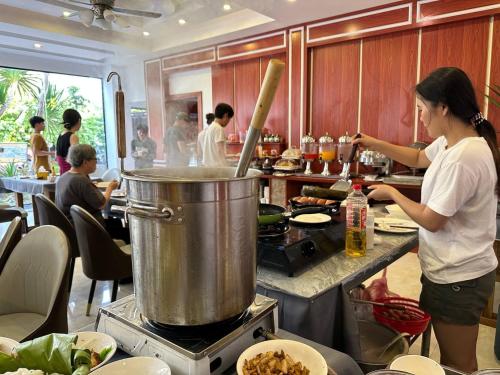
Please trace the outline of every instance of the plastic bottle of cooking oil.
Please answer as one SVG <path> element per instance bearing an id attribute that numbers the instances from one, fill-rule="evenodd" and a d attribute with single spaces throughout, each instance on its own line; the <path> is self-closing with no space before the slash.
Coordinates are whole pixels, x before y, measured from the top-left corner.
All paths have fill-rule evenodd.
<path id="1" fill-rule="evenodd" d="M 353 185 L 353 192 L 347 197 L 346 202 L 346 255 L 352 257 L 358 257 L 365 256 L 366 252 L 366 233 L 367 201 L 367 197 L 361 192 L 361 185 Z"/>

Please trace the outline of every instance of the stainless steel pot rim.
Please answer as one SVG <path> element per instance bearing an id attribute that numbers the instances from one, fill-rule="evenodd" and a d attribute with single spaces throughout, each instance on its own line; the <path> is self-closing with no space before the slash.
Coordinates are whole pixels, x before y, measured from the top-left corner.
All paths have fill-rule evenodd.
<path id="1" fill-rule="evenodd" d="M 263 174 L 261 171 L 254 169 L 249 169 L 246 176 L 242 177 L 234 177 L 234 174 L 237 168 L 227 167 L 214 168 L 198 167 L 188 167 L 184 168 L 153 168 L 125 171 L 121 174 L 123 178 L 135 181 L 154 182 L 183 183 L 225 182 L 249 180 L 258 178 Z M 187 170 L 187 169 L 204 171 L 206 176 L 187 177 L 179 176 L 179 172 Z M 213 176 L 211 172 L 223 174 L 221 176 Z M 157 173 L 162 170 L 164 174 L 160 175 Z M 172 174 L 167 174 L 166 171 L 171 171 Z"/>

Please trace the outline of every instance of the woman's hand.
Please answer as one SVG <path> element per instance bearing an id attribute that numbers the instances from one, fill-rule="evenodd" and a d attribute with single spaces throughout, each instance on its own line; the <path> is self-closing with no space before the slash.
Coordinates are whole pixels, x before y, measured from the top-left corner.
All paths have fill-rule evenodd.
<path id="1" fill-rule="evenodd" d="M 112 180 L 108 186 L 108 188 L 112 191 L 118 188 L 119 184 L 120 183 L 116 180 Z"/>
<path id="2" fill-rule="evenodd" d="M 360 144 L 365 148 L 375 148 L 376 150 L 376 145 L 380 142 L 379 140 L 373 137 L 363 134 L 359 134 L 362 135 L 358 138 L 353 139 L 352 143 L 355 144 Z"/>
<path id="3" fill-rule="evenodd" d="M 382 184 L 378 184 L 376 185 L 372 185 L 367 188 L 371 190 L 373 190 L 368 194 L 368 198 L 374 199 L 380 201 L 390 200 L 394 200 L 394 193 L 398 191 L 393 187 L 388 185 Z"/>

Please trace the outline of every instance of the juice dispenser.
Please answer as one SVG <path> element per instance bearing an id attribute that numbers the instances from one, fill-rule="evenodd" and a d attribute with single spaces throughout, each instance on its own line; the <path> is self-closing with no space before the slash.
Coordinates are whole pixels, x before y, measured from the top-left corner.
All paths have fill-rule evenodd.
<path id="1" fill-rule="evenodd" d="M 332 137 L 327 133 L 319 139 L 319 151 L 321 160 L 324 164 L 324 168 L 321 174 L 325 176 L 330 176 L 329 167 L 329 163 L 335 160 L 336 156 L 336 146 Z"/>
<path id="2" fill-rule="evenodd" d="M 311 175 L 312 173 L 311 166 L 311 162 L 318 159 L 318 144 L 314 138 L 310 135 L 304 135 L 301 139 L 301 149 L 304 160 L 307 162 L 306 169 L 304 172 L 305 175 Z"/>
<path id="3" fill-rule="evenodd" d="M 339 137 L 339 140 L 337 152 L 337 158 L 340 164 L 344 164 L 347 160 L 348 159 L 353 146 L 352 143 L 352 138 L 348 135 L 347 131 L 344 136 Z"/>

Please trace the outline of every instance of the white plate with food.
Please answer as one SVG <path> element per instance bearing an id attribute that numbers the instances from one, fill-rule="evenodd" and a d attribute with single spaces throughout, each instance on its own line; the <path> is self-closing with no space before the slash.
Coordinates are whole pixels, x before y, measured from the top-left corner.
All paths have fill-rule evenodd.
<path id="1" fill-rule="evenodd" d="M 268 369 L 272 373 L 272 369 L 286 369 L 285 373 L 297 375 L 307 374 L 318 375 L 326 375 L 328 371 L 327 363 L 321 354 L 313 348 L 296 340 L 270 340 L 261 342 L 254 345 L 245 350 L 240 356 L 237 362 L 237 375 L 250 374 L 258 374 L 257 370 L 253 371 L 258 366 L 264 375 Z"/>
<path id="2" fill-rule="evenodd" d="M 312 214 L 302 214 L 292 218 L 291 217 L 289 221 L 301 224 L 323 224 L 327 223 L 331 221 L 331 216 L 325 214 L 319 213 L 316 213 Z"/>
<path id="3" fill-rule="evenodd" d="M 106 364 L 112 358 L 116 351 L 117 345 L 114 338 L 106 334 L 98 332 L 77 332 L 75 333 L 78 337 L 75 348 L 80 349 L 89 349 L 91 352 L 91 358 L 92 364 L 91 369 L 94 370 Z"/>
<path id="4" fill-rule="evenodd" d="M 407 220 L 409 221 L 413 221 L 404 211 L 398 204 L 391 204 L 385 206 L 385 210 L 388 212 L 390 217 Z"/>
<path id="5" fill-rule="evenodd" d="M 375 218 L 375 230 L 383 232 L 392 233 L 409 233 L 416 232 L 419 228 L 415 222 L 398 218 L 382 217 L 384 218 Z"/>
<path id="6" fill-rule="evenodd" d="M 12 339 L 5 337 L 0 337 L 0 352 L 10 355 L 15 347 L 20 344 L 18 342 Z"/>
<path id="7" fill-rule="evenodd" d="M 165 375 L 170 375 L 171 371 L 168 365 L 159 359 L 150 357 L 133 357 L 111 363 L 104 366 L 91 373 L 94 375 Z"/>

